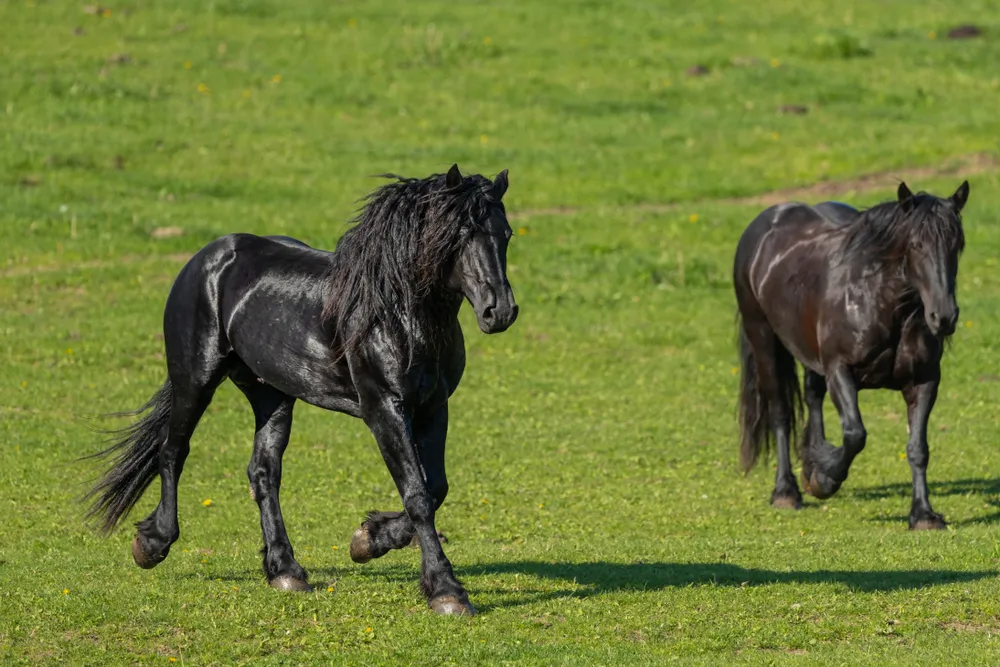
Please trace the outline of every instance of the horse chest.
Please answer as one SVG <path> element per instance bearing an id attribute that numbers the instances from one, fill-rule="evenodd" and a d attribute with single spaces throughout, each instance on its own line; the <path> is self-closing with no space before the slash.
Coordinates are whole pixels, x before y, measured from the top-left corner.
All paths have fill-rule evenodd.
<path id="1" fill-rule="evenodd" d="M 445 368 L 438 364 L 425 366 L 416 374 L 410 377 L 409 388 L 412 404 L 422 409 L 435 408 L 447 401 L 453 388 Z"/>
<path id="2" fill-rule="evenodd" d="M 911 384 L 919 384 L 939 377 L 940 371 L 940 362 L 943 351 L 943 346 L 941 341 L 935 337 L 921 324 L 913 325 L 905 331 L 895 357 L 894 370 L 894 377 L 900 385 Z"/>
<path id="3" fill-rule="evenodd" d="M 441 385 L 442 381 L 441 374 L 437 368 L 421 373 L 417 379 L 415 391 L 417 398 L 417 403 L 422 405 L 431 400 Z"/>
<path id="4" fill-rule="evenodd" d="M 877 347 L 863 360 L 853 365 L 854 375 L 860 388 L 871 389 L 883 388 L 898 389 L 910 384 L 918 384 L 928 380 L 937 375 L 941 353 L 940 342 L 920 325 L 913 325 L 899 332 L 898 336 Z"/>
<path id="5" fill-rule="evenodd" d="M 860 388 L 872 389 L 889 387 L 893 385 L 896 350 L 893 346 L 878 351 L 853 368 L 855 378 Z"/>

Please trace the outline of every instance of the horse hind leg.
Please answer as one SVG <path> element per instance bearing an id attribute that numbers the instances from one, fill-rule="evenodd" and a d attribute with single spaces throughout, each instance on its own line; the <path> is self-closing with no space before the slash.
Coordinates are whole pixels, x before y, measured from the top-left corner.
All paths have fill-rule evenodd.
<path id="1" fill-rule="evenodd" d="M 146 569 L 153 567 L 161 562 L 168 556 L 171 545 L 176 542 L 180 534 L 177 513 L 177 492 L 179 480 L 190 449 L 190 439 L 198 422 L 212 399 L 215 390 L 222 379 L 222 374 L 216 370 L 204 374 L 200 383 L 192 376 L 185 378 L 171 378 L 172 390 L 167 435 L 159 451 L 159 473 L 161 481 L 161 495 L 159 503 L 153 512 L 137 525 L 137 532 L 132 545 L 132 554 L 137 565 Z"/>
<path id="2" fill-rule="evenodd" d="M 263 568 L 270 586 L 279 590 L 308 591 L 312 589 L 307 580 L 307 573 L 295 559 L 294 552 L 287 534 L 279 502 L 283 455 L 290 437 L 295 399 L 269 386 L 253 383 L 236 382 L 250 402 L 255 414 L 255 432 L 253 452 L 247 471 L 251 494 L 259 508 L 263 542 Z"/>
<path id="3" fill-rule="evenodd" d="M 794 358 L 782 344 L 768 324 L 763 321 L 756 324 L 744 321 L 744 333 L 754 357 L 748 362 L 753 364 L 758 392 L 765 407 L 761 416 L 767 418 L 767 425 L 773 434 L 777 458 L 775 485 L 770 499 L 773 507 L 785 509 L 799 509 L 802 505 L 802 496 L 791 468 L 789 442 L 795 423 L 797 403 L 799 399 L 798 381 Z"/>

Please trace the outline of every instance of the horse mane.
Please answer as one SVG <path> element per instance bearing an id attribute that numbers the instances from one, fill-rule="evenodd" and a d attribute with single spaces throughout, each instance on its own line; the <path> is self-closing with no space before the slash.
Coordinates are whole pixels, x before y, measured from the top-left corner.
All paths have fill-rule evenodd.
<path id="1" fill-rule="evenodd" d="M 862 211 L 858 218 L 847 226 L 842 251 L 844 261 L 857 261 L 872 270 L 878 270 L 901 261 L 905 256 L 907 245 L 913 237 L 919 237 L 935 244 L 941 243 L 961 254 L 965 241 L 960 214 L 944 200 L 924 192 L 919 192 L 913 197 L 914 207 L 907 212 L 897 201 L 884 202 Z"/>
<path id="2" fill-rule="evenodd" d="M 444 173 L 420 179 L 381 174 L 394 181 L 378 188 L 363 199 L 364 205 L 351 223 L 356 223 L 338 241 L 328 276 L 329 283 L 322 316 L 324 324 L 331 332 L 339 357 L 356 348 L 377 327 L 384 327 L 389 334 L 407 345 L 411 359 L 414 351 L 414 325 L 420 319 L 429 327 L 430 343 L 445 330 L 445 323 L 427 317 L 428 298 L 445 278 L 444 272 L 451 266 L 468 235 L 483 224 L 491 205 L 503 205 L 490 199 L 492 181 L 480 175 L 464 176 L 456 187 L 448 187 Z"/>

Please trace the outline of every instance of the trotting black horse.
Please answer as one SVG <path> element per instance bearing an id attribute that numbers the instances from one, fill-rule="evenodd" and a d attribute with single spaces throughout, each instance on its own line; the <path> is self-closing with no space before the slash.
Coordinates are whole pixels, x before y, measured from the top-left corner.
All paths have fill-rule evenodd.
<path id="1" fill-rule="evenodd" d="M 180 272 L 168 296 L 163 322 L 168 381 L 137 414 L 146 413 L 100 455 L 114 460 L 91 493 L 93 514 L 109 532 L 132 508 L 155 477 L 161 480 L 160 502 L 153 513 L 139 524 L 131 551 L 138 566 L 149 569 L 164 560 L 178 536 L 177 489 L 192 434 L 219 384 L 229 377 L 247 397 L 255 414 L 256 430 L 248 472 L 251 494 L 259 506 L 263 536 L 263 567 L 271 587 L 288 590 L 309 590 L 307 575 L 294 557 L 279 507 L 282 456 L 289 439 L 295 400 L 362 418 L 372 432 L 400 494 L 405 512 L 372 512 L 353 536 L 350 552 L 355 562 L 365 562 L 418 540 L 422 551 L 421 586 L 433 611 L 446 614 L 475 614 L 442 548 L 435 526 L 435 512 L 446 498 L 445 448 L 449 401 L 465 368 L 464 340 L 457 315 L 464 297 L 470 301 L 484 333 L 504 332 L 515 320 L 519 311 L 506 275 L 506 254 L 511 233 L 502 199 L 508 184 L 506 169 L 492 181 L 480 175 L 463 177 L 455 164 L 447 173 L 418 180 L 398 178 L 374 192 L 333 253 L 315 250 L 291 238 L 233 234 L 216 240 L 198 252 Z"/>
<path id="2" fill-rule="evenodd" d="M 798 448 L 805 490 L 820 499 L 832 496 L 846 479 L 850 465 L 866 444 L 866 431 L 857 405 L 859 389 L 889 388 L 901 391 L 907 404 L 909 427 L 907 454 L 914 484 L 909 523 L 911 529 L 944 528 L 945 522 L 930 506 L 926 478 L 928 459 L 927 426 L 941 377 L 940 363 L 946 340 L 954 332 L 959 311 L 955 295 L 958 261 L 965 243 L 960 215 L 970 193 L 967 181 L 947 200 L 924 193 L 912 194 L 905 184 L 899 184 L 897 199 L 860 212 L 844 204 L 828 202 L 815 207 L 790 202 L 764 210 L 748 227 L 738 243 L 734 267 L 734 284 L 739 310 L 742 367 L 740 413 L 742 466 L 749 471 L 766 445 L 777 445 L 777 472 L 771 503 L 777 507 L 800 508 L 802 497 L 791 468 L 788 445 L 801 414 L 801 393 L 794 360 L 804 365 L 805 402 L 809 413 Z M 822 403 L 828 389 L 842 421 L 843 447 L 834 447 L 825 440 Z"/>

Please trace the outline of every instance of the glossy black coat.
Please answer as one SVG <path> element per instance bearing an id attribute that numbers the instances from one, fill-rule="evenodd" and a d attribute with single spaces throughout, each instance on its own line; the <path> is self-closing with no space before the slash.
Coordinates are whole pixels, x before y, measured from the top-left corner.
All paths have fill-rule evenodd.
<path id="1" fill-rule="evenodd" d="M 926 481 L 928 457 L 927 422 L 938 391 L 945 342 L 955 329 L 959 311 L 955 295 L 958 260 L 964 244 L 960 213 L 968 197 L 968 183 L 964 183 L 953 196 L 944 200 L 925 193 L 914 195 L 901 183 L 897 200 L 860 212 L 845 204 L 827 202 L 814 207 L 794 202 L 765 209 L 749 226 L 738 243 L 734 265 L 734 285 L 739 309 L 742 368 L 740 409 L 742 463 L 748 471 L 765 445 L 775 443 L 778 463 L 772 503 L 780 507 L 801 507 L 801 494 L 791 469 L 789 445 L 801 407 L 796 360 L 804 367 L 805 402 L 809 411 L 799 448 L 805 489 L 820 499 L 832 496 L 846 479 L 851 463 L 865 446 L 867 434 L 857 405 L 858 390 L 884 388 L 900 390 L 907 402 L 910 431 L 907 453 L 914 480 L 910 528 L 941 528 L 945 523 L 929 504 Z M 825 440 L 821 405 L 828 389 L 841 418 L 844 445 L 838 449 Z"/>
<path id="2" fill-rule="evenodd" d="M 116 459 L 94 490 L 94 512 L 109 530 L 128 512 L 153 478 L 161 477 L 160 504 L 139 526 L 132 552 L 139 566 L 152 567 L 163 560 L 178 537 L 177 487 L 193 431 L 220 383 L 229 377 L 249 399 L 256 417 L 254 445 L 248 472 L 251 494 L 260 507 L 265 574 L 274 587 L 307 590 L 306 573 L 295 559 L 280 510 L 281 459 L 290 435 L 294 403 L 298 400 L 363 419 L 372 432 L 400 494 L 405 512 L 372 512 L 352 541 L 352 555 L 359 563 L 418 541 L 422 547 L 422 587 L 434 610 L 445 613 L 474 613 L 443 551 L 435 526 L 435 512 L 448 494 L 445 455 L 449 399 L 461 380 L 466 361 L 458 312 L 464 297 L 471 302 L 484 333 L 502 332 L 514 322 L 518 311 L 506 274 L 506 251 L 511 232 L 501 200 L 507 186 L 506 170 L 492 182 L 480 176 L 463 178 L 455 165 L 448 173 L 421 180 L 402 179 L 373 193 L 357 224 L 332 252 L 319 251 L 291 238 L 233 234 L 216 240 L 198 252 L 180 272 L 167 299 L 163 327 L 169 380 L 146 407 L 148 413 L 105 452 Z"/>

